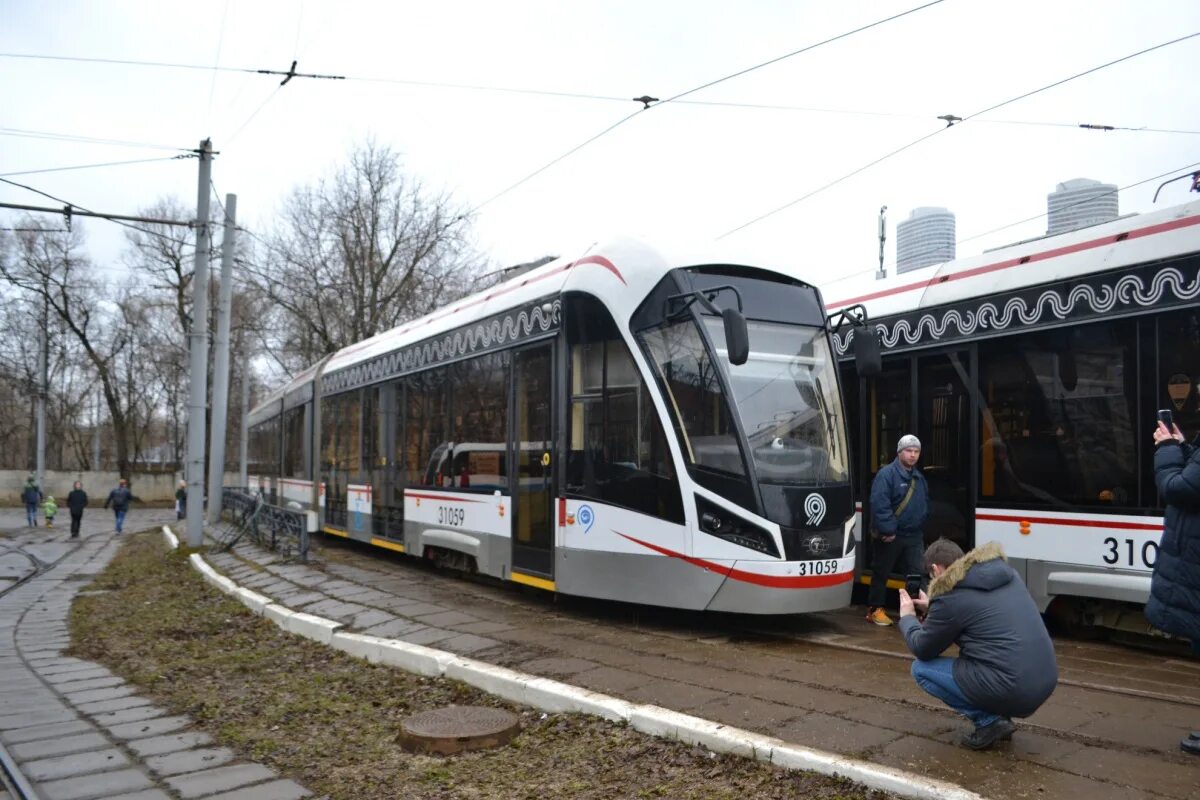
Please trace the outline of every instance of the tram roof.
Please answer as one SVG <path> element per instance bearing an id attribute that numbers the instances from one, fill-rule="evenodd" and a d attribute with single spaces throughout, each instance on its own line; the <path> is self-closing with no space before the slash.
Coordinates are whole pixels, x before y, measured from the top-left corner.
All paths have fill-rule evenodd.
<path id="1" fill-rule="evenodd" d="M 619 238 L 587 248 L 575 256 L 561 257 L 415 319 L 339 350 L 327 359 L 322 372 L 327 375 L 424 339 L 433 337 L 498 312 L 571 290 L 591 290 L 609 300 L 611 305 L 628 317 L 634 311 L 635 302 L 620 303 L 623 298 L 640 300 L 670 269 L 713 264 L 755 266 L 744 254 L 722 250 L 705 253 L 679 248 L 666 252 L 631 238 Z M 273 416 L 272 407 L 278 408 L 280 401 L 311 384 L 318 371 L 319 362 L 267 395 L 250 413 L 251 425 Z"/>
<path id="2" fill-rule="evenodd" d="M 830 312 L 857 304 L 866 306 L 870 318 L 878 318 L 977 297 L 1080 277 L 1147 262 L 1200 251 L 1200 200 L 1156 211 L 1122 217 L 1114 221 L 1005 246 L 978 255 L 875 279 L 873 273 L 856 275 L 820 286 Z"/>

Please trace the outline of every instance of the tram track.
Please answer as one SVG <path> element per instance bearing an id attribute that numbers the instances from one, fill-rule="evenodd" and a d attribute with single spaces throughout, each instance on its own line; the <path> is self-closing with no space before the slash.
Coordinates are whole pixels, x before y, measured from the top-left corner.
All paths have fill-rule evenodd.
<path id="1" fill-rule="evenodd" d="M 0 784 L 7 794 L 0 794 L 5 800 L 40 800 L 40 796 L 34 788 L 32 783 L 21 771 L 16 761 L 0 741 Z M 0 590 L 0 598 L 53 568 L 54 563 L 44 561 L 24 549 L 28 544 L 20 544 L 5 544 L 0 547 L 0 560 L 15 556 L 23 557 L 31 566 L 29 570 L 18 576 Z"/>
<path id="2" fill-rule="evenodd" d="M 2 743 L 0 743 L 0 783 L 13 800 L 40 800 L 40 796 L 36 791 L 31 783 L 20 770 L 17 764 Z"/>
<path id="3" fill-rule="evenodd" d="M 562 598 L 540 597 L 522 592 L 510 592 L 513 604 L 544 606 L 558 614 L 567 613 L 579 621 L 636 628 L 649 633 L 659 630 L 664 635 L 675 639 L 682 630 L 701 631 L 694 638 L 707 641 L 716 637 L 782 644 L 794 643 L 818 646 L 847 653 L 911 661 L 911 655 L 901 647 L 891 649 L 866 642 L 844 641 L 852 637 L 842 633 L 782 630 L 778 627 L 795 624 L 791 620 L 765 624 L 758 618 L 633 606 L 615 601 L 605 601 L 574 597 L 567 599 L 568 608 L 563 608 Z M 1059 685 L 1106 695 L 1200 707 L 1200 696 L 1191 696 L 1168 683 L 1161 684 L 1164 689 L 1138 688 L 1107 681 L 1060 675 Z M 335 547 L 364 557 L 385 575 L 415 569 L 432 577 L 453 581 L 459 590 L 469 586 L 491 589 L 511 587 L 484 576 L 445 572 L 420 562 L 410 564 L 397 561 L 367 549 L 360 550 L 337 540 Z M 1073 669 L 1088 673 L 1110 671 L 1128 657 L 1151 659 L 1151 655 L 1134 646 L 1116 643 L 1096 644 L 1101 649 L 1097 653 L 1060 655 L 1060 659 L 1087 663 L 1087 669 L 1077 664 Z M 824 620 L 826 629 L 838 629 L 834 614 L 816 613 L 805 617 L 804 624 Z M 1192 686 L 1200 676 L 1199 668 L 1194 676 L 1178 669 L 1178 687 Z M 1052 637 L 1057 645 L 1069 645 L 1076 640 L 1058 634 Z"/>
<path id="4" fill-rule="evenodd" d="M 44 562 L 36 556 L 24 550 L 25 545 L 7 545 L 0 549 L 0 560 L 12 555 L 17 555 L 23 557 L 32 565 L 33 569 L 12 580 L 10 584 L 0 589 L 0 597 L 17 588 L 30 580 L 43 574 L 53 567 L 53 563 Z"/>
<path id="5" fill-rule="evenodd" d="M 1059 685 L 1140 699 L 1149 699 L 1200 707 L 1200 699 L 1173 694 L 1098 683 L 1059 677 Z M 818 636 L 779 636 L 781 640 L 794 640 L 841 650 L 902 660 L 911 661 L 910 655 L 881 648 L 832 641 Z M 773 635 L 768 632 L 762 635 Z"/>

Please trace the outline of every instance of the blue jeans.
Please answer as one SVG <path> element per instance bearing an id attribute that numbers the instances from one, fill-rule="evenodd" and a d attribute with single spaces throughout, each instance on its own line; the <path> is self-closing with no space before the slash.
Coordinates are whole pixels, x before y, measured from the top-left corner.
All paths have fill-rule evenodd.
<path id="1" fill-rule="evenodd" d="M 34 503 L 26 502 L 27 520 L 29 527 L 36 527 L 37 523 L 37 515 L 38 505 L 35 501 Z"/>
<path id="2" fill-rule="evenodd" d="M 116 532 L 121 534 L 127 509 L 114 509 Z"/>
<path id="3" fill-rule="evenodd" d="M 941 700 L 954 710 L 966 717 L 978 727 L 983 727 L 1000 720 L 999 716 L 972 706 L 962 693 L 953 675 L 953 666 L 956 659 L 948 657 L 939 657 L 928 661 L 916 660 L 912 664 L 911 673 L 918 685 L 929 694 Z"/>

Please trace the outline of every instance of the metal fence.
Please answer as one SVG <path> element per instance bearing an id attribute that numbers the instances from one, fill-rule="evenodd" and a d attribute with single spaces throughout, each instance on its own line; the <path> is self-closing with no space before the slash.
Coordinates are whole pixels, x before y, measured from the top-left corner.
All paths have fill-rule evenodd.
<path id="1" fill-rule="evenodd" d="M 302 561 L 307 560 L 309 552 L 310 530 L 309 512 L 284 508 L 266 503 L 260 493 L 239 487 L 224 487 L 222 493 L 222 514 L 231 524 L 219 538 L 218 550 L 229 550 L 244 536 L 259 545 L 278 552 L 286 558 L 296 558 Z"/>

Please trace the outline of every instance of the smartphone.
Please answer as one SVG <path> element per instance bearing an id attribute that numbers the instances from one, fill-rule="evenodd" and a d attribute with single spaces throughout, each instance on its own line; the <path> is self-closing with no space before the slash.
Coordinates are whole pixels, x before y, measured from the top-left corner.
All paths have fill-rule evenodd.
<path id="1" fill-rule="evenodd" d="M 1157 412 L 1157 417 L 1165 426 L 1169 432 L 1173 432 L 1173 417 L 1171 409 L 1159 409 Z"/>
<path id="2" fill-rule="evenodd" d="M 906 575 L 905 590 L 913 599 L 919 598 L 923 580 L 923 576 L 916 574 Z"/>

